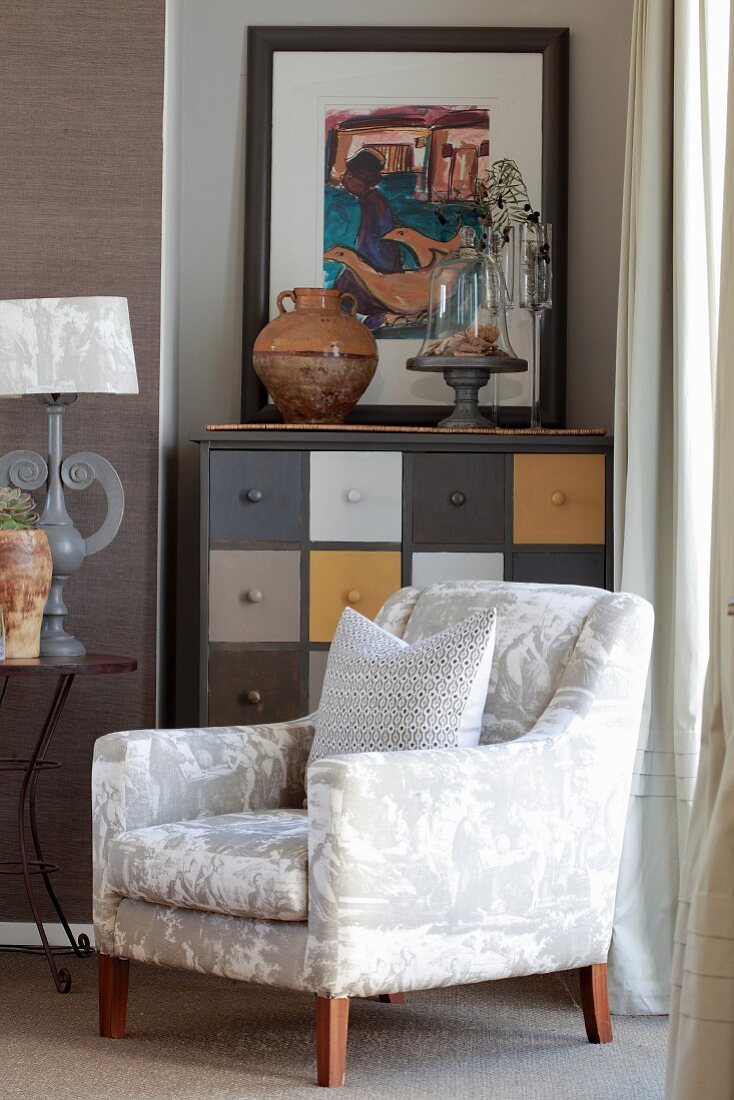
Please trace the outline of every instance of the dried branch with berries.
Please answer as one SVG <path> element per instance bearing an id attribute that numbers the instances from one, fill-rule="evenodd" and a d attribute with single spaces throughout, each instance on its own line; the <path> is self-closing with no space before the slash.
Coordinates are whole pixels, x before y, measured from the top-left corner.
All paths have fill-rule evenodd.
<path id="1" fill-rule="evenodd" d="M 480 226 L 485 230 L 492 229 L 503 231 L 507 239 L 509 227 L 514 224 L 539 224 L 541 212 L 533 209 L 525 182 L 516 161 L 505 158 L 494 162 L 484 176 L 476 179 L 474 186 L 474 195 L 472 200 L 462 202 L 463 211 L 474 213 Z M 441 225 L 447 224 L 450 216 L 444 203 L 439 206 L 437 217 Z M 461 215 L 452 212 L 457 216 L 461 219 Z"/>

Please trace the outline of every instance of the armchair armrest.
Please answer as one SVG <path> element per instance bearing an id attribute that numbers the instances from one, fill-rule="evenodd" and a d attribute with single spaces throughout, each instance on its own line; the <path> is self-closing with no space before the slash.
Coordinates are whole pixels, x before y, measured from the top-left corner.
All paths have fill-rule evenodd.
<path id="1" fill-rule="evenodd" d="M 225 813 L 303 805 L 304 791 L 304 772 L 315 728 L 310 717 L 271 725 L 168 730 L 147 730 L 113 733 L 100 738 L 95 745 L 92 778 L 94 889 L 94 920 L 98 946 L 102 951 L 110 948 L 119 896 L 108 889 L 106 877 L 106 849 L 112 837 L 126 830 Z"/>
<path id="2" fill-rule="evenodd" d="M 651 642 L 652 616 L 650 607 L 630 597 L 610 596 L 588 619 L 553 699 L 532 730 L 516 740 L 468 749 L 359 754 L 319 759 L 309 769 L 309 946 L 307 956 L 310 987 L 329 996 L 364 995 L 560 969 L 604 961 L 610 939 L 620 852 Z"/>
<path id="3" fill-rule="evenodd" d="M 595 753 L 589 731 L 576 735 L 533 737 L 478 748 L 365 754 L 321 759 L 309 768 L 309 944 L 307 964 L 311 989 L 332 996 L 362 996 L 558 969 L 604 961 L 610 938 L 621 834 L 629 788 L 629 774 L 620 777 L 611 753 Z"/>

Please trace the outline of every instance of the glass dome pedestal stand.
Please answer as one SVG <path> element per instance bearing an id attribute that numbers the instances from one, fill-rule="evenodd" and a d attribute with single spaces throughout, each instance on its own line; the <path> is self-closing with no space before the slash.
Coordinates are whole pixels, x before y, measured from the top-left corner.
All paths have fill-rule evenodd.
<path id="1" fill-rule="evenodd" d="M 485 386 L 492 376 L 504 373 L 519 373 L 528 369 L 527 362 L 516 358 L 484 356 L 416 356 L 407 361 L 407 368 L 411 370 L 443 374 L 445 381 L 455 392 L 455 407 L 449 416 L 438 423 L 439 428 L 494 428 L 498 426 L 496 418 L 496 400 L 493 399 L 494 419 L 490 419 L 479 412 L 479 391 Z"/>

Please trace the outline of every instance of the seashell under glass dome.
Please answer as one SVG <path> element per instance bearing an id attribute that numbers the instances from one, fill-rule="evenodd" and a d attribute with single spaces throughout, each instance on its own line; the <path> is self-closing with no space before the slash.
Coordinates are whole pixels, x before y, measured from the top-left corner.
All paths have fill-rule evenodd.
<path id="1" fill-rule="evenodd" d="M 461 247 L 438 262 L 431 278 L 426 337 L 418 354 L 406 362 L 409 370 L 443 372 L 446 382 L 456 390 L 458 407 L 442 426 L 467 425 L 486 426 L 489 422 L 478 413 L 478 390 L 486 384 L 492 374 L 527 371 L 527 361 L 518 357 L 511 344 L 507 326 L 505 281 L 501 267 L 492 256 L 476 247 L 474 229 L 466 226 L 461 229 Z M 467 395 L 467 386 L 474 389 L 473 399 Z M 457 388 L 457 382 L 462 385 L 462 395 Z"/>

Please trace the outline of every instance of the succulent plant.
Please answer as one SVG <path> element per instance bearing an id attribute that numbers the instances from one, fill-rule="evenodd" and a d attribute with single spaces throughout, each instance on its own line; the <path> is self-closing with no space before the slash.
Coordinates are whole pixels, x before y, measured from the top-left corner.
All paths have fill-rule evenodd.
<path id="1" fill-rule="evenodd" d="M 2 487 L 0 491 L 0 530 L 30 530 L 37 526 L 39 518 L 33 498 L 28 494 L 16 488 Z"/>

